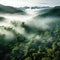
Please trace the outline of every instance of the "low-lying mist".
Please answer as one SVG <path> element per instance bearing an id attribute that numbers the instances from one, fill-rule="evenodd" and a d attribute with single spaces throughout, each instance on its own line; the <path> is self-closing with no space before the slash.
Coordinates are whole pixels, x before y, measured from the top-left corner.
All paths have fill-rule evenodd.
<path id="1" fill-rule="evenodd" d="M 4 38 L 10 40 L 11 37 L 13 40 L 14 36 L 16 37 L 13 32 L 14 30 L 15 32 L 15 34 L 21 34 L 27 38 L 29 39 L 29 38 L 33 39 L 31 38 L 38 36 L 42 31 L 43 33 L 47 30 L 52 29 L 54 28 L 51 28 L 51 24 L 53 27 L 53 23 L 58 24 L 55 22 L 60 22 L 59 19 L 60 18 L 54 17 L 43 17 L 39 16 L 42 15 L 42 14 L 44 10 L 41 12 L 41 14 L 37 12 L 40 12 L 38 10 L 36 11 L 32 10 L 28 10 L 25 12 L 29 14 L 25 15 L 13 14 L 6 14 L 6 13 L 4 14 L 0 14 L 0 18 L 1 16 L 0 20 L 2 20 L 2 22 L 0 22 L 0 28 L 1 26 L 0 31 L 0 33 L 4 34 L 6 38 Z M 13 31 L 9 31 L 10 29 Z M 27 12 L 30 11 L 30 13 Z M 8 30 L 8 31 L 6 30 L 7 28 Z M 34 14 L 33 15 L 33 13 L 34 13 Z M 44 14 L 45 14 L 45 13 L 44 12 Z M 2 28 L 2 29 L 1 30 L 1 28 Z M 40 36 L 41 36 L 41 35 L 40 34 Z"/>
<path id="2" fill-rule="evenodd" d="M 54 59 L 55 56 L 52 54 L 49 53 L 52 52 L 50 53 L 54 52 L 55 54 L 55 50 L 57 47 L 55 49 L 55 43 L 56 45 L 59 41 L 60 43 L 60 17 L 58 16 L 59 17 L 49 15 L 46 14 L 46 17 L 45 14 L 44 9 L 42 12 L 37 10 L 38 11 L 27 10 L 29 11 L 25 11 L 26 14 L 27 12 L 27 15 L 15 14 L 11 14 L 3 13 L 5 14 L 0 14 L 0 48 L 1 46 L 0 51 L 1 51 L 3 52 L 0 52 L 1 56 L 0 58 L 2 59 L 0 60 L 10 60 L 8 59 L 13 60 L 28 60 L 26 59 L 31 60 L 37 60 L 37 58 L 40 60 L 42 60 L 42 58 L 47 56 L 51 58 L 49 59 L 51 60 L 52 57 Z M 4 55 L 4 58 L 1 58 L 3 57 Z M 51 12 L 50 9 L 49 11 Z M 48 50 L 49 49 L 51 50 Z"/>

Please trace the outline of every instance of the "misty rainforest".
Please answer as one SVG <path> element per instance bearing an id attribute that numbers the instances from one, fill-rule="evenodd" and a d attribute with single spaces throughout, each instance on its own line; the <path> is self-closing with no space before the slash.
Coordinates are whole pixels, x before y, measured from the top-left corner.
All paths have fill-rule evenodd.
<path id="1" fill-rule="evenodd" d="M 10 6 L 7 6 L 0 4 L 0 60 L 60 60 L 60 6 L 49 7 L 45 6 L 46 7 L 42 7 L 39 9 L 23 9 Z"/>

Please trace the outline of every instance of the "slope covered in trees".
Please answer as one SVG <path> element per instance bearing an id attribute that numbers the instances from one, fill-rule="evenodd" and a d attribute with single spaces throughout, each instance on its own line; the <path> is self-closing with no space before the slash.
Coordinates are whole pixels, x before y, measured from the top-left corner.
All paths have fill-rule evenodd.
<path id="1" fill-rule="evenodd" d="M 60 19 L 58 18 L 55 20 L 54 20 L 55 16 L 54 19 L 52 16 L 49 20 L 52 18 L 52 20 L 53 20 L 55 21 L 53 21 L 49 23 L 47 23 L 47 24 L 49 28 L 44 29 L 40 27 L 42 27 L 42 24 L 41 26 L 39 25 L 43 22 L 38 22 L 43 20 L 40 19 L 40 16 L 37 21 L 34 19 L 32 19 L 34 20 L 27 23 L 18 21 L 13 21 L 15 20 L 11 21 L 10 22 L 10 26 L 0 25 L 0 59 L 3 60 L 60 60 Z M 4 19 L 2 16 L 0 20 L 3 19 Z M 35 25 L 32 23 L 33 21 L 35 24 Z M 45 22 L 45 18 L 44 16 L 44 20 Z M 44 27 L 46 26 L 44 25 L 43 25 Z"/>

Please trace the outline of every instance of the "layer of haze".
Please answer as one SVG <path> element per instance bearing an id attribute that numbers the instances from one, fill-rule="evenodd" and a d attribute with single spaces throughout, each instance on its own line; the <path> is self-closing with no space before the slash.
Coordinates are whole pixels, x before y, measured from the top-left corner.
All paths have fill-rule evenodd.
<path id="1" fill-rule="evenodd" d="M 60 5 L 60 0 L 0 0 L 0 4 L 11 6 L 17 7 L 24 6 L 53 6 Z"/>

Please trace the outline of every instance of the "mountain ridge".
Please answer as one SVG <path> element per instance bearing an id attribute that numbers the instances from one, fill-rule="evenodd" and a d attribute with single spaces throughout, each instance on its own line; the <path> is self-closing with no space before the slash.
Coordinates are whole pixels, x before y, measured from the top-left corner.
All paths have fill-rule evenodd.
<path id="1" fill-rule="evenodd" d="M 22 10 L 18 10 L 17 8 L 10 6 L 5 6 L 0 4 L 0 13 L 7 13 L 14 14 L 15 13 L 24 14 L 26 13 Z"/>
<path id="2" fill-rule="evenodd" d="M 44 17 L 60 17 L 60 6 L 56 6 L 54 7 L 49 9 L 44 13 L 40 15 L 37 16 Z"/>

